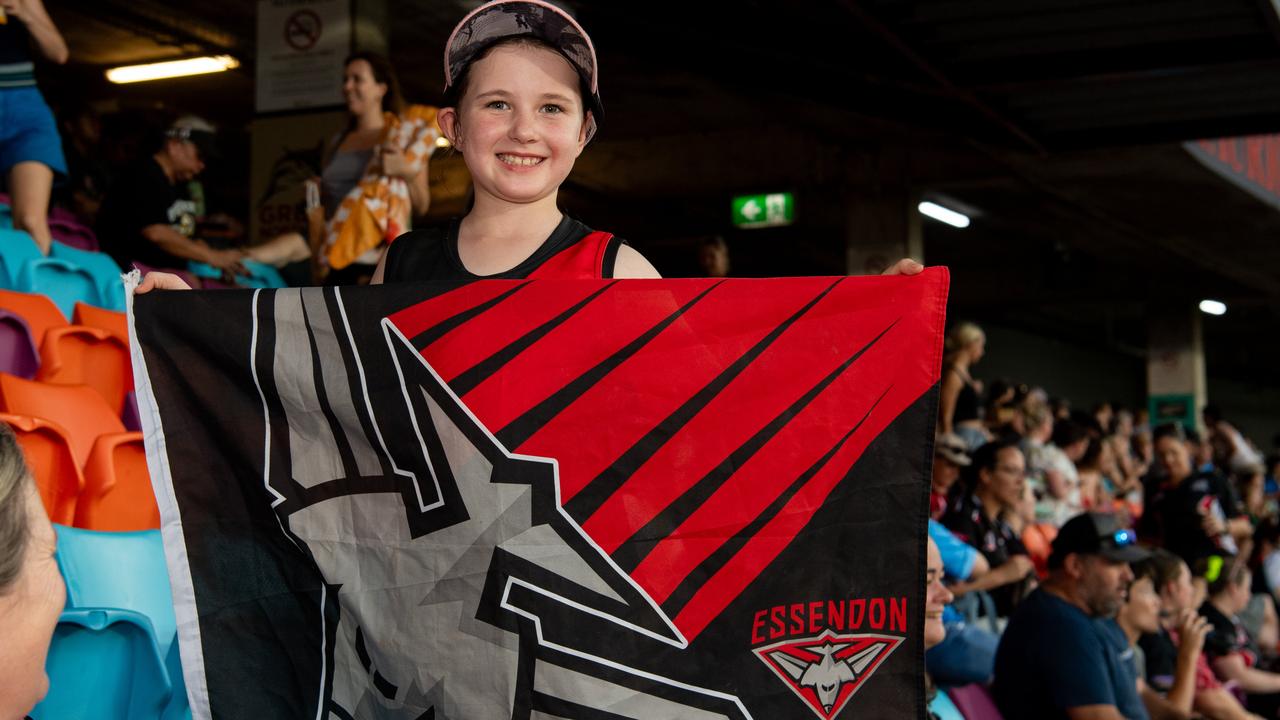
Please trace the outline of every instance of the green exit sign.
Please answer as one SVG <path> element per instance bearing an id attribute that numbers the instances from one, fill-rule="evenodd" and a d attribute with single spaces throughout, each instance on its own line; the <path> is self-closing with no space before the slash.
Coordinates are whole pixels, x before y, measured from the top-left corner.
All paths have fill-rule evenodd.
<path id="1" fill-rule="evenodd" d="M 734 226 L 742 228 L 758 228 L 791 225 L 794 221 L 794 197 L 791 192 L 740 196 L 732 199 L 732 216 Z"/>

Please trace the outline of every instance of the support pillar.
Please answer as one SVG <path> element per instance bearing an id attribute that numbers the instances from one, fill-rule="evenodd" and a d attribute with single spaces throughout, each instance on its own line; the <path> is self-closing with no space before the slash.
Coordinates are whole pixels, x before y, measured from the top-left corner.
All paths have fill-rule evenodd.
<path id="1" fill-rule="evenodd" d="M 1180 422 L 1189 430 L 1200 426 L 1199 410 L 1207 401 L 1207 385 L 1201 319 L 1201 314 L 1194 308 L 1186 307 L 1165 311 L 1153 311 L 1148 318 L 1148 339 L 1147 384 L 1150 421 L 1153 427 L 1166 422 Z"/>

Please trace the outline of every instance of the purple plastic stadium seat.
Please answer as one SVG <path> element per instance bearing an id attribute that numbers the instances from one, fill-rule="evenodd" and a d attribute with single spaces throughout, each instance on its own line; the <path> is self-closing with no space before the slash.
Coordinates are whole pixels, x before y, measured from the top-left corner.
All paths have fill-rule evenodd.
<path id="1" fill-rule="evenodd" d="M 142 431 L 136 394 L 133 390 L 126 394 L 121 419 L 127 431 Z"/>
<path id="2" fill-rule="evenodd" d="M 8 310 L 0 309 L 0 371 L 28 379 L 33 379 L 40 363 L 38 349 L 26 320 L 20 316 Z"/>
<path id="3" fill-rule="evenodd" d="M 1003 720 L 987 688 L 977 683 L 968 685 L 946 689 L 947 694 L 966 720 Z"/>
<path id="4" fill-rule="evenodd" d="M 57 220 L 50 218 L 49 223 L 50 231 L 54 239 L 71 247 L 91 252 L 99 252 L 99 244 L 96 236 L 91 229 L 75 221 Z"/>

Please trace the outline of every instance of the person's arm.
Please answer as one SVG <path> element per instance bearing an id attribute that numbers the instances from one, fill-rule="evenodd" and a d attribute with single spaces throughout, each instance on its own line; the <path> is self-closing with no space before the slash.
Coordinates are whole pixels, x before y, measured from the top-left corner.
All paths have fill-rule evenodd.
<path id="1" fill-rule="evenodd" d="M 953 417 L 958 396 L 963 384 L 958 372 L 949 372 L 944 369 L 944 376 L 940 392 L 938 421 L 940 431 L 944 433 L 952 432 Z"/>
<path id="2" fill-rule="evenodd" d="M 627 245 L 623 244 L 619 246 L 614 266 L 613 277 L 621 279 L 660 279 L 661 275 L 639 252 Z"/>
<path id="3" fill-rule="evenodd" d="M 141 232 L 144 238 L 166 252 L 177 257 L 206 263 L 221 270 L 237 273 L 243 273 L 243 268 L 240 262 L 243 258 L 243 253 L 237 250 L 216 250 L 203 243 L 186 237 L 164 224 L 154 224 L 144 227 Z"/>
<path id="4" fill-rule="evenodd" d="M 370 281 L 370 285 L 379 285 L 384 283 L 385 269 L 390 247 L 389 245 L 383 249 L 380 257 Z"/>
<path id="5" fill-rule="evenodd" d="M 1249 712 L 1242 706 L 1237 698 L 1228 691 L 1221 687 L 1203 689 L 1195 694 L 1194 710 L 1202 715 L 1213 720 L 1262 720 L 1260 717 Z"/>
<path id="6" fill-rule="evenodd" d="M 1173 683 L 1167 694 L 1169 702 L 1183 711 L 1190 712 L 1193 708 L 1196 690 L 1196 670 L 1210 626 L 1207 620 L 1194 610 L 1186 609 L 1179 618 L 1178 637 L 1179 641 Z"/>
<path id="7" fill-rule="evenodd" d="M 15 17 L 24 24 L 39 52 L 48 61 L 61 65 L 69 59 L 69 52 L 65 41 L 40 0 L 3 0 L 0 4 L 8 15 Z"/>
<path id="8" fill-rule="evenodd" d="M 1114 705 L 1091 705 L 1087 706 L 1080 706 L 1066 709 L 1066 716 L 1072 720 L 1126 720 L 1124 717 Z"/>
<path id="9" fill-rule="evenodd" d="M 1218 658 L 1213 661 L 1213 668 L 1219 677 L 1227 681 L 1235 681 L 1244 692 L 1263 694 L 1280 692 L 1280 674 L 1260 670 L 1247 666 L 1242 656 L 1234 652 Z"/>
<path id="10" fill-rule="evenodd" d="M 1034 564 L 1027 555 L 1014 555 L 1006 562 L 984 574 L 966 582 L 958 583 L 950 588 L 954 595 L 959 596 L 969 592 L 988 590 L 1021 581 L 1034 571 Z"/>
<path id="11" fill-rule="evenodd" d="M 1191 712 L 1188 702 L 1188 708 L 1184 710 L 1176 706 L 1167 698 L 1150 688 L 1140 677 L 1137 681 L 1138 693 L 1152 720 L 1190 720 Z"/>

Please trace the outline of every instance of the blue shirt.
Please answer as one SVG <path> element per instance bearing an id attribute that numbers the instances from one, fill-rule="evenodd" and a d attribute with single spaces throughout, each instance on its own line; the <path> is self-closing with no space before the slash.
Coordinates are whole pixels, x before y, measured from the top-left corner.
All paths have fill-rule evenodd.
<path id="1" fill-rule="evenodd" d="M 1132 650 L 1116 625 L 1095 622 L 1080 609 L 1041 589 L 1037 589 L 1022 602 L 1010 620 L 997 650 L 993 694 L 1002 715 L 1007 718 L 1065 718 L 1069 708 L 1093 705 L 1113 705 L 1129 720 L 1149 720 L 1137 692 Z"/>
<path id="2" fill-rule="evenodd" d="M 946 576 L 960 580 L 969 580 L 978 553 L 977 549 L 961 540 L 940 523 L 930 518 L 928 522 L 928 534 L 938 547 Z M 949 603 L 944 609 L 943 622 L 948 626 L 961 622 L 965 618 Z"/>

